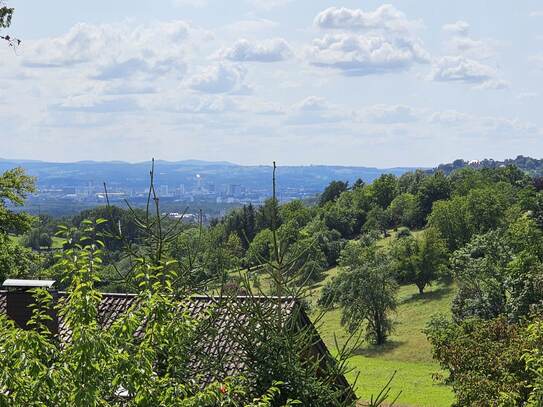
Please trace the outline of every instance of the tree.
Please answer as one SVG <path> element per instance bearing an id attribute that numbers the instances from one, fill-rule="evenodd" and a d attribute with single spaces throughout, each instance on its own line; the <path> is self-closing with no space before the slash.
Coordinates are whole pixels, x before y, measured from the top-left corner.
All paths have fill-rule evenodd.
<path id="1" fill-rule="evenodd" d="M 373 192 L 375 203 L 385 210 L 390 204 L 397 194 L 398 186 L 397 180 L 395 176 L 391 174 L 383 174 L 372 183 Z"/>
<path id="2" fill-rule="evenodd" d="M 485 233 L 498 227 L 504 220 L 504 213 L 508 203 L 506 197 L 506 192 L 501 190 L 496 186 L 493 187 L 474 189 L 469 192 L 466 198 L 466 209 L 467 221 L 476 233 Z M 507 195 L 511 195 L 511 191 L 507 191 Z"/>
<path id="3" fill-rule="evenodd" d="M 267 198 L 263 205 L 258 208 L 256 215 L 256 227 L 259 232 L 265 229 L 277 229 L 281 225 L 282 221 L 279 210 L 279 204 L 276 198 Z"/>
<path id="4" fill-rule="evenodd" d="M 525 404 L 530 392 L 530 384 L 535 382 L 533 378 L 535 371 L 527 369 L 523 353 L 527 350 L 537 350 L 535 346 L 530 344 L 524 328 L 515 324 L 510 324 L 504 317 L 485 321 L 478 319 L 469 319 L 458 324 L 448 320 L 442 316 L 437 316 L 431 320 L 424 331 L 433 348 L 434 358 L 438 360 L 442 368 L 450 373 L 448 380 L 456 396 L 456 405 L 481 407 L 488 406 L 539 406 L 540 404 Z"/>
<path id="5" fill-rule="evenodd" d="M 342 253 L 340 260 L 341 271 L 337 277 L 324 288 L 319 304 L 327 306 L 337 304 L 341 306 L 341 323 L 352 333 L 365 325 L 367 339 L 378 345 L 384 344 L 392 329 L 392 322 L 389 314 L 396 309 L 397 304 L 396 295 L 398 286 L 393 276 L 393 270 L 391 262 L 385 253 L 379 252 L 374 244 L 367 247 L 357 242 L 347 244 Z"/>
<path id="6" fill-rule="evenodd" d="M 423 294 L 425 287 L 429 285 L 434 281 L 445 274 L 448 257 L 448 252 L 445 243 L 440 236 L 438 231 L 432 228 L 425 229 L 419 238 L 411 237 L 402 238 L 395 241 L 392 248 L 392 252 L 395 262 L 395 266 L 398 275 L 401 282 L 415 284 L 419 290 L 419 294 Z"/>
<path id="7" fill-rule="evenodd" d="M 325 225 L 330 229 L 338 231 L 342 238 L 349 239 L 354 236 L 357 224 L 357 215 L 353 207 L 335 203 L 329 201 L 321 211 Z"/>
<path id="8" fill-rule="evenodd" d="M 12 19 L 14 12 L 14 8 L 6 6 L 3 2 L 0 2 L 0 29 L 7 28 L 11 25 Z M 0 39 L 2 39 L 8 42 L 9 46 L 13 47 L 20 44 L 22 42 L 18 39 L 14 38 L 9 35 L 0 35 Z"/>
<path id="9" fill-rule="evenodd" d="M 465 197 L 460 196 L 456 196 L 449 200 L 443 200 L 435 202 L 431 213 L 428 218 L 428 226 L 432 227 L 438 230 L 447 243 L 448 249 L 453 251 L 463 246 L 470 240 L 472 233 L 472 225 L 468 222 L 467 211 L 467 201 Z"/>
<path id="10" fill-rule="evenodd" d="M 24 245 L 35 250 L 40 250 L 42 247 L 51 248 L 52 243 L 52 239 L 50 235 L 46 232 L 42 232 L 40 228 L 32 228 L 24 237 Z"/>
<path id="11" fill-rule="evenodd" d="M 16 168 L 3 173 L 0 177 L 0 234 L 14 233 L 15 234 L 23 234 L 31 228 L 33 218 L 25 212 L 15 212 L 6 208 L 6 202 L 14 206 L 22 206 L 28 194 L 35 191 L 35 182 L 34 178 L 27 176 L 22 168 Z"/>
<path id="12" fill-rule="evenodd" d="M 542 230 L 543 228 L 543 192 L 539 192 L 536 197 L 535 202 L 535 204 L 531 214 L 533 218 L 537 224 Z"/>
<path id="13" fill-rule="evenodd" d="M 387 238 L 387 229 L 390 225 L 390 219 L 387 212 L 379 206 L 376 206 L 370 210 L 367 215 L 367 219 L 363 227 L 364 232 L 368 232 L 373 230 L 381 232 Z"/>
<path id="14" fill-rule="evenodd" d="M 413 195 L 417 195 L 421 184 L 424 179 L 429 176 L 422 170 L 418 169 L 413 172 L 408 172 L 401 175 L 398 179 L 398 193 L 401 194 L 405 193 L 409 193 Z"/>
<path id="15" fill-rule="evenodd" d="M 319 206 L 322 206 L 329 202 L 336 200 L 342 193 L 348 189 L 348 182 L 340 181 L 335 181 L 335 180 L 330 182 L 330 183 L 325 189 L 321 195 L 319 199 Z"/>
<path id="16" fill-rule="evenodd" d="M 439 171 L 431 176 L 424 178 L 420 185 L 417 195 L 419 206 L 423 218 L 424 220 L 432 210 L 433 203 L 440 200 L 444 200 L 449 198 L 451 194 L 451 187 L 450 180 L 445 176 L 443 172 Z"/>
<path id="17" fill-rule="evenodd" d="M 6 28 L 10 26 L 11 24 L 11 20 L 13 15 L 14 9 L 6 6 L 2 4 L 1 6 L 0 4 L 0 28 Z"/>
<path id="18" fill-rule="evenodd" d="M 390 204 L 387 210 L 389 218 L 393 226 L 397 227 L 401 225 L 411 228 L 416 227 L 420 222 L 420 215 L 417 200 L 413 194 L 407 193 L 403 193 L 394 198 L 394 199 Z"/>

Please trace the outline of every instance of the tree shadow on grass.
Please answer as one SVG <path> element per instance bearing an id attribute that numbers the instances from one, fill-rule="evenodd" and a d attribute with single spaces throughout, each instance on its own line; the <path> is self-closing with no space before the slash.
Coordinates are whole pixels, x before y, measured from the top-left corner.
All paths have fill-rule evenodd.
<path id="1" fill-rule="evenodd" d="M 370 357 L 375 357 L 380 356 L 392 351 L 398 347 L 406 343 L 406 341 L 398 340 L 390 340 L 382 345 L 372 345 L 372 344 L 360 347 L 353 352 L 354 355 L 358 355 Z"/>
<path id="2" fill-rule="evenodd" d="M 403 300 L 401 304 L 409 304 L 414 302 L 421 303 L 425 303 L 442 299 L 445 296 L 451 293 L 452 289 L 451 287 L 440 287 L 440 288 L 427 292 L 421 294 L 417 293 Z"/>

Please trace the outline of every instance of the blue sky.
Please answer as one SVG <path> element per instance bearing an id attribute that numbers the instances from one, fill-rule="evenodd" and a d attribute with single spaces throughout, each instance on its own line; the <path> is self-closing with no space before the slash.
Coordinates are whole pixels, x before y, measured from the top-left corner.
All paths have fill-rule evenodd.
<path id="1" fill-rule="evenodd" d="M 540 112 L 543 94 L 543 4 L 537 1 L 401 1 L 241 0 L 232 1 L 196 0 L 130 1 L 126 0 L 81 2 L 60 0 L 48 1 L 10 1 L 16 11 L 10 32 L 24 41 L 16 51 L 0 45 L 0 118 L 2 122 L 0 157 L 71 161 L 87 159 L 141 161 L 154 157 L 169 160 L 195 159 L 227 160 L 243 164 L 330 164 L 380 166 L 428 166 L 457 159 L 506 158 L 520 154 L 543 157 L 543 118 Z"/>

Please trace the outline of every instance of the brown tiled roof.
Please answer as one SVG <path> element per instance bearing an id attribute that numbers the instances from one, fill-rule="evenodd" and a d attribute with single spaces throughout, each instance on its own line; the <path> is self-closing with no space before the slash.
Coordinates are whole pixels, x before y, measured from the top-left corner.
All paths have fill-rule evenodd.
<path id="1" fill-rule="evenodd" d="M 230 334 L 233 328 L 248 327 L 251 317 L 248 313 L 254 301 L 263 302 L 258 310 L 265 312 L 276 312 L 280 306 L 282 316 L 286 319 L 295 314 L 299 326 L 309 327 L 313 329 L 317 339 L 314 345 L 313 353 L 320 354 L 319 358 L 329 355 L 327 348 L 314 328 L 309 318 L 296 300 L 290 297 L 280 298 L 276 297 L 240 296 L 234 297 L 192 296 L 187 303 L 188 312 L 191 316 L 211 325 L 213 329 L 207 330 L 198 347 L 200 352 L 215 359 L 218 367 L 214 370 L 225 377 L 244 373 L 245 369 L 242 345 L 234 340 Z M 104 328 L 108 328 L 125 312 L 135 305 L 138 297 L 134 294 L 122 294 L 104 293 L 98 308 L 98 316 L 100 325 Z M 196 354 L 191 363 L 194 373 L 201 375 L 200 383 L 205 384 L 216 379 L 220 379 L 203 364 Z M 63 320 L 59 316 L 59 335 L 61 343 L 66 343 L 70 341 L 71 333 Z M 0 291 L 0 313 L 7 313 L 7 291 Z M 338 380 L 339 385 L 346 388 L 351 388 L 342 375 Z M 67 297 L 66 292 L 58 292 L 59 302 Z"/>
<path id="2" fill-rule="evenodd" d="M 187 303 L 187 308 L 191 317 L 198 318 L 204 323 L 210 323 L 213 329 L 211 334 L 207 335 L 200 347 L 200 351 L 218 360 L 225 376 L 231 376 L 240 373 L 244 368 L 242 361 L 240 344 L 233 341 L 227 334 L 236 326 L 247 326 L 250 318 L 244 310 L 248 301 L 265 301 L 269 303 L 265 308 L 269 311 L 275 310 L 280 303 L 283 316 L 289 317 L 298 303 L 293 298 L 287 297 L 279 299 L 266 299 L 262 297 L 248 297 L 242 296 L 234 297 L 192 296 Z M 133 294 L 104 293 L 98 308 L 98 317 L 100 325 L 107 329 L 125 312 L 137 301 L 137 296 Z M 70 341 L 71 333 L 67 325 L 59 316 L 59 337 L 62 344 Z M 7 291 L 0 291 L 0 313 L 7 313 Z M 197 357 L 192 363 L 196 371 L 202 371 L 199 361 Z M 64 292 L 58 292 L 58 301 L 63 301 L 68 295 Z M 214 378 L 207 372 L 201 372 L 206 382 Z"/>

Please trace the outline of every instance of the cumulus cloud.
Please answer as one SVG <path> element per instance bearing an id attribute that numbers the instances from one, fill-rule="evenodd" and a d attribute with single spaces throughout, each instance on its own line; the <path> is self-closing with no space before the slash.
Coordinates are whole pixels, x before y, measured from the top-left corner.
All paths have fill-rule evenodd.
<path id="1" fill-rule="evenodd" d="M 79 95 L 74 97 L 71 97 L 59 104 L 54 104 L 50 106 L 51 110 L 71 112 L 100 113 L 114 113 L 129 112 L 141 110 L 141 108 L 137 101 L 133 98 L 128 97 L 108 98 L 91 95 Z"/>
<path id="2" fill-rule="evenodd" d="M 458 21 L 454 23 L 446 24 L 441 28 L 451 36 L 446 40 L 447 54 L 462 55 L 478 60 L 490 58 L 496 54 L 496 48 L 500 45 L 497 41 L 490 39 L 475 39 L 469 36 L 470 25 L 464 21 Z"/>
<path id="3" fill-rule="evenodd" d="M 143 64 L 135 60 L 144 58 L 152 64 L 154 59 L 163 60 L 180 56 L 189 36 L 209 35 L 202 30 L 198 30 L 181 20 L 174 21 L 160 22 L 143 25 L 134 25 L 127 22 L 114 24 L 106 24 L 98 25 L 83 23 L 76 24 L 65 34 L 58 36 L 27 42 L 23 51 L 23 65 L 34 68 L 57 68 L 86 63 L 101 64 L 109 60 L 127 61 L 131 59 L 132 69 L 135 63 Z"/>
<path id="4" fill-rule="evenodd" d="M 366 75 L 408 70 L 414 63 L 428 63 L 429 57 L 425 50 L 416 42 L 405 38 L 398 38 L 388 39 L 382 36 L 365 36 L 347 33 L 339 33 L 337 34 L 330 34 L 321 39 L 315 39 L 308 52 L 311 63 L 316 66 L 334 68 L 339 70 L 346 75 Z"/>
<path id="5" fill-rule="evenodd" d="M 376 105 L 363 110 L 363 118 L 367 120 L 376 123 L 389 124 L 415 122 L 418 119 L 416 111 L 411 107 L 403 105 Z"/>
<path id="6" fill-rule="evenodd" d="M 374 11 L 366 12 L 360 9 L 351 9 L 343 7 L 331 7 L 324 10 L 317 15 L 314 20 L 314 24 L 321 29 L 362 30 L 383 30 L 393 32 L 407 32 L 418 26 L 418 22 L 408 20 L 404 14 L 393 6 L 386 4 L 379 7 Z"/>
<path id="7" fill-rule="evenodd" d="M 208 5 L 208 1 L 206 0 L 173 0 L 172 2 L 174 6 L 179 7 L 191 7 L 200 8 L 204 7 Z"/>
<path id="8" fill-rule="evenodd" d="M 447 126 L 456 126 L 466 122 L 470 119 L 470 116 L 464 113 L 453 110 L 447 110 L 445 111 L 435 112 L 430 116 L 429 121 L 432 123 L 439 124 Z"/>
<path id="9" fill-rule="evenodd" d="M 192 98 L 184 103 L 179 110 L 184 113 L 201 114 L 213 114 L 229 112 L 239 110 L 238 106 L 232 99 L 222 96 L 208 96 Z"/>
<path id="10" fill-rule="evenodd" d="M 538 126 L 533 123 L 515 118 L 488 116 L 479 116 L 453 110 L 445 110 L 447 111 L 434 112 L 429 119 L 430 123 L 437 124 L 447 127 L 453 127 L 458 128 L 473 134 L 477 134 L 481 136 L 490 137 L 494 136 L 516 138 L 514 137 L 533 136 L 542 135 L 542 131 Z"/>
<path id="11" fill-rule="evenodd" d="M 291 106 L 288 116 L 284 124 L 300 126 L 301 125 L 314 125 L 331 123 L 335 123 L 346 120 L 350 115 L 345 113 L 344 109 L 342 109 L 329 103 L 324 98 L 317 96 L 309 96 Z"/>
<path id="12" fill-rule="evenodd" d="M 458 82 L 476 85 L 481 88 L 488 89 L 502 89 L 508 86 L 506 82 L 498 77 L 498 72 L 493 68 L 477 61 L 460 56 L 444 56 L 433 61 L 430 77 L 431 80 L 442 82 Z"/>
<path id="13" fill-rule="evenodd" d="M 207 67 L 191 77 L 188 82 L 188 86 L 193 89 L 205 93 L 225 93 L 232 92 L 239 90 L 243 87 L 243 81 L 247 71 L 241 66 L 222 62 Z"/>
<path id="14" fill-rule="evenodd" d="M 104 95 L 127 95 L 146 94 L 150 94 L 155 93 L 159 90 L 152 85 L 148 83 L 136 82 L 131 82 L 122 80 L 124 81 L 112 82 L 108 83 L 105 87 L 103 91 Z"/>
<path id="15" fill-rule="evenodd" d="M 294 0 L 246 0 L 247 3 L 257 8 L 259 8 L 265 10 L 270 10 L 278 7 L 283 6 L 289 3 Z"/>
<path id="16" fill-rule="evenodd" d="M 107 81 L 115 79 L 129 78 L 136 75 L 144 75 L 150 78 L 157 78 L 170 72 L 174 71 L 178 77 L 182 76 L 186 69 L 186 64 L 178 58 L 169 57 L 156 59 L 147 58 L 143 57 L 134 57 L 122 60 L 116 59 L 109 61 L 105 64 L 98 67 L 96 73 L 90 76 L 94 79 Z"/>
<path id="17" fill-rule="evenodd" d="M 456 35 L 466 36 L 469 32 L 470 26 L 467 22 L 460 20 L 453 23 L 446 24 L 442 27 L 443 31 Z"/>
<path id="18" fill-rule="evenodd" d="M 256 62 L 274 62 L 286 60 L 292 56 L 292 51 L 290 46 L 283 38 L 278 38 L 259 42 L 253 41 L 249 41 L 245 39 L 240 39 L 230 48 L 226 48 L 219 51 L 219 56 L 232 61 L 243 62 L 251 61 Z"/>
<path id="19" fill-rule="evenodd" d="M 331 7 L 321 12 L 315 17 L 314 24 L 321 29 L 336 31 L 314 40 L 308 51 L 309 62 L 316 66 L 334 68 L 347 75 L 363 75 L 378 74 L 406 70 L 415 64 L 429 62 L 430 57 L 424 48 L 421 41 L 415 34 L 418 23 L 407 19 L 403 13 L 391 5 L 383 5 L 373 11 L 366 11 L 355 9 Z"/>
<path id="20" fill-rule="evenodd" d="M 315 96 L 310 96 L 296 103 L 292 106 L 294 110 L 305 111 L 322 111 L 328 108 L 329 106 L 325 99 L 321 97 Z"/>

